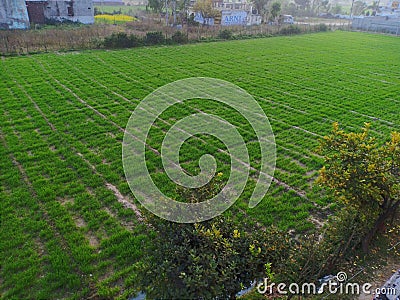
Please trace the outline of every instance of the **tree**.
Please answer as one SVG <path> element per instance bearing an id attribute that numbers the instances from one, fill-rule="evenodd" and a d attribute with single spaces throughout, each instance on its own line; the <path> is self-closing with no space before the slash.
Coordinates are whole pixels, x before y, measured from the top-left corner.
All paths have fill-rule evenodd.
<path id="1" fill-rule="evenodd" d="M 361 1 L 356 1 L 353 3 L 351 15 L 354 16 L 358 16 L 364 13 L 365 9 L 368 7 L 365 2 Z"/>
<path id="2" fill-rule="evenodd" d="M 332 189 L 337 200 L 346 206 L 358 211 L 361 219 L 370 220 L 370 225 L 362 241 L 362 247 L 365 252 L 369 250 L 370 243 L 379 231 L 384 228 L 385 223 L 390 219 L 394 220 L 400 203 L 400 133 L 392 132 L 390 141 L 379 146 L 375 138 L 369 136 L 370 125 L 366 123 L 361 133 L 347 133 L 339 129 L 338 123 L 334 123 L 332 134 L 321 139 L 319 150 L 325 157 L 324 167 L 320 170 L 319 183 Z"/>
<path id="3" fill-rule="evenodd" d="M 265 22 L 267 19 L 268 9 L 268 5 L 270 1 L 271 0 L 252 0 L 253 3 L 258 12 L 261 16 L 262 17 L 262 21 Z"/>
<path id="4" fill-rule="evenodd" d="M 271 11 L 271 16 L 274 21 L 279 14 L 281 10 L 281 4 L 279 2 L 275 2 L 272 4 Z"/>
<path id="5" fill-rule="evenodd" d="M 150 0 L 148 1 L 148 5 L 152 10 L 153 12 L 158 13 L 162 12 L 163 8 L 164 10 L 164 5 L 165 1 L 161 0 Z"/>
<path id="6" fill-rule="evenodd" d="M 331 4 L 330 4 L 329 0 L 317 0 L 316 2 L 315 0 L 314 12 L 313 10 L 314 14 L 319 15 L 320 12 L 329 12 L 331 8 Z"/>
<path id="7" fill-rule="evenodd" d="M 338 4 L 336 4 L 333 8 L 332 6 L 331 13 L 335 15 L 336 14 L 341 14 L 342 12 L 342 6 Z"/>
<path id="8" fill-rule="evenodd" d="M 219 13 L 219 11 L 213 8 L 212 0 L 197 0 L 193 8 L 195 12 L 200 12 L 205 22 L 207 18 L 211 18 L 216 17 Z"/>
<path id="9" fill-rule="evenodd" d="M 297 5 L 297 9 L 300 11 L 303 11 L 305 13 L 310 13 L 311 1 L 312 0 L 294 0 L 295 4 Z"/>
<path id="10" fill-rule="evenodd" d="M 379 2 L 381 1 L 373 1 L 372 5 L 370 5 L 366 8 L 369 9 L 371 9 L 373 14 L 376 15 L 376 14 L 379 10 Z"/>

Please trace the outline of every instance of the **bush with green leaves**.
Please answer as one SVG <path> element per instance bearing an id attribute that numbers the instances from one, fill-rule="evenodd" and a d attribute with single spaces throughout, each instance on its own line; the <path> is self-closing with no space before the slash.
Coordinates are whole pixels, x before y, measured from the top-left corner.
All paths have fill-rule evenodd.
<path id="1" fill-rule="evenodd" d="M 225 30 L 220 31 L 218 35 L 218 38 L 226 40 L 229 40 L 233 38 L 233 36 L 232 31 L 228 29 L 223 29 Z"/>
<path id="2" fill-rule="evenodd" d="M 147 32 L 145 38 L 145 44 L 148 45 L 155 45 L 164 44 L 165 42 L 165 38 L 162 32 Z"/>
<path id="3" fill-rule="evenodd" d="M 400 206 L 400 132 L 392 132 L 390 140 L 383 144 L 370 135 L 370 124 L 366 123 L 361 132 L 357 133 L 352 132 L 348 133 L 340 129 L 338 123 L 334 123 L 332 133 L 324 138 L 320 142 L 319 152 L 324 155 L 324 166 L 320 172 L 318 183 L 332 190 L 337 201 L 342 204 L 348 209 L 354 210 L 359 218 L 369 220 L 369 229 L 362 241 L 363 250 L 367 252 L 370 244 L 373 239 L 384 227 L 387 221 L 395 218 L 396 212 Z"/>
<path id="4" fill-rule="evenodd" d="M 286 27 L 284 27 L 280 30 L 280 34 L 285 35 L 290 35 L 299 34 L 301 33 L 301 29 L 298 26 L 294 25 L 290 25 Z"/>
<path id="5" fill-rule="evenodd" d="M 219 217 L 210 221 L 194 224 L 180 224 L 159 220 L 152 223 L 159 235 L 147 252 L 152 254 L 140 271 L 142 288 L 150 298 L 167 299 L 209 299 L 213 298 L 226 299 L 234 297 L 237 293 L 245 287 L 249 287 L 254 279 L 262 279 L 271 273 L 270 266 L 278 268 L 284 264 L 290 244 L 288 236 L 284 233 L 272 227 L 265 230 L 247 231 L 240 229 L 230 220 L 223 217 Z"/>
<path id="6" fill-rule="evenodd" d="M 352 209 L 341 209 L 332 216 L 328 220 L 324 227 L 314 233 L 301 235 L 296 240 L 296 244 L 291 248 L 288 261 L 281 276 L 287 283 L 294 282 L 300 284 L 311 282 L 318 283 L 318 279 L 326 275 L 335 274 L 343 270 L 348 262 L 354 260 L 354 258 L 360 251 L 360 242 L 368 229 L 368 220 L 360 218 L 356 211 Z"/>
<path id="7" fill-rule="evenodd" d="M 320 32 L 325 32 L 329 30 L 329 28 L 326 24 L 322 23 L 318 24 L 316 27 L 315 25 L 315 29 L 314 27 L 315 31 Z"/>
<path id="8" fill-rule="evenodd" d="M 154 242 L 146 252 L 151 254 L 138 272 L 142 288 L 150 298 L 167 299 L 209 299 L 214 298 L 225 299 L 232 298 L 245 287 L 249 287 L 254 280 L 263 278 L 271 274 L 271 266 L 277 270 L 284 265 L 290 246 L 290 240 L 288 234 L 273 227 L 264 229 L 251 226 L 244 219 L 240 224 L 234 223 L 231 219 L 221 216 L 201 223 L 189 224 L 172 223 L 150 215 L 149 220 L 157 233 L 157 237 Z M 222 180 L 217 179 L 200 188 L 187 191 L 183 189 L 176 189 L 186 202 L 202 202 L 220 190 Z"/>
<path id="9" fill-rule="evenodd" d="M 103 44 L 104 47 L 109 49 L 124 48 L 129 48 L 136 47 L 142 45 L 142 39 L 134 35 L 129 35 L 128 37 L 127 33 L 123 32 L 119 32 L 117 33 L 113 33 L 112 35 L 105 38 Z"/>
<path id="10" fill-rule="evenodd" d="M 179 44 L 183 44 L 187 42 L 188 40 L 187 36 L 181 31 L 177 31 L 172 35 L 171 39 L 173 43 Z"/>

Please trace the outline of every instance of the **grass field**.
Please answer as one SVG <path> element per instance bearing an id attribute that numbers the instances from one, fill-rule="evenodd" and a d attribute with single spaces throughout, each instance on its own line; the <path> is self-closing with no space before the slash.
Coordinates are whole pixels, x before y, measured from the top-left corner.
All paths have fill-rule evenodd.
<path id="1" fill-rule="evenodd" d="M 273 38 L 163 47 L 139 48 L 133 50 L 56 53 L 2 59 L 0 70 L 3 78 L 0 82 L 0 294 L 5 298 L 84 298 L 97 294 L 104 297 L 133 295 L 132 285 L 135 281 L 135 266 L 145 254 L 141 249 L 156 236 L 142 221 L 141 215 L 146 213 L 134 199 L 125 180 L 121 159 L 123 131 L 132 112 L 140 100 L 156 88 L 175 80 L 196 76 L 214 77 L 229 81 L 245 89 L 256 98 L 270 120 L 277 142 L 277 159 L 276 178 L 264 200 L 255 209 L 248 209 L 246 200 L 251 193 L 254 181 L 249 182 L 240 200 L 227 212 L 239 222 L 257 222 L 264 225 L 275 224 L 284 229 L 306 230 L 313 227 L 313 218 L 317 218 L 329 202 L 312 183 L 323 160 L 314 151 L 320 137 L 330 132 L 332 121 L 338 121 L 345 130 L 357 130 L 366 122 L 371 122 L 373 134 L 379 138 L 387 137 L 390 131 L 400 129 L 400 39 L 395 37 L 337 31 L 337 32 Z M 148 144 L 158 150 L 167 125 L 197 110 L 215 113 L 234 124 L 247 142 L 253 167 L 257 169 L 259 152 L 248 124 L 234 111 L 212 101 L 191 100 L 166 111 L 153 129 Z M 216 155 L 219 170 L 228 176 L 226 158 L 217 152 L 220 142 L 205 137 L 207 144 L 190 139 L 182 152 L 182 164 L 191 172 L 196 172 L 198 157 L 207 152 Z M 148 166 L 160 188 L 173 197 L 176 189 L 162 171 L 161 159 L 149 150 Z"/>

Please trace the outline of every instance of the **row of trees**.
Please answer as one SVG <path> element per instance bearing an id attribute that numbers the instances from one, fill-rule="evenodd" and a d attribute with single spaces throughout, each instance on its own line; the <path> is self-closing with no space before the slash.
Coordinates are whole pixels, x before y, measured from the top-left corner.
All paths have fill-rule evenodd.
<path id="1" fill-rule="evenodd" d="M 261 15 L 263 23 L 274 21 L 276 21 L 279 14 L 290 14 L 294 16 L 317 16 L 323 13 L 340 14 L 344 12 L 341 6 L 337 4 L 333 5 L 330 0 L 298 0 L 288 1 L 264 0 L 250 0 L 256 10 L 255 12 Z M 186 12 L 189 4 L 189 0 L 149 0 L 147 8 L 156 13 L 164 13 L 168 10 L 170 15 L 182 18 L 187 17 Z M 212 18 L 218 16 L 221 12 L 214 8 L 212 0 L 196 0 L 193 10 L 202 14 L 204 18 Z M 353 3 L 353 15 L 358 15 L 363 14 L 368 8 L 373 10 L 377 2 L 370 6 L 367 6 L 364 1 L 358 0 Z"/>
<path id="2" fill-rule="evenodd" d="M 174 23 L 176 23 L 176 18 L 181 19 L 186 18 L 190 19 L 190 16 L 186 16 L 186 11 L 188 6 L 189 0 L 149 0 L 148 5 L 148 9 L 152 10 L 155 13 L 162 13 L 166 12 L 168 15 L 168 9 L 170 15 L 174 16 Z M 256 12 L 262 16 L 264 22 L 275 21 L 280 13 L 282 8 L 280 2 L 273 2 L 270 0 L 253 0 L 253 4 Z M 214 8 L 212 0 L 197 0 L 193 6 L 193 10 L 200 13 L 205 18 L 214 18 L 220 15 L 222 13 L 220 11 Z"/>
<path id="3" fill-rule="evenodd" d="M 296 16 L 318 16 L 324 13 L 334 15 L 338 14 L 365 15 L 375 14 L 379 8 L 379 0 L 375 1 L 370 5 L 367 5 L 365 1 L 361 0 L 352 1 L 352 5 L 350 11 L 344 12 L 342 6 L 338 4 L 333 4 L 332 0 L 289 0 L 285 1 L 267 0 L 250 0 L 256 10 L 257 13 L 261 15 L 264 23 L 272 21 L 276 21 L 277 16 L 281 13 Z M 182 17 L 186 17 L 186 11 L 189 4 L 189 0 L 148 0 L 148 9 L 149 9 L 156 13 L 162 13 L 166 12 L 166 7 L 170 11 L 170 15 Z M 220 12 L 214 8 L 212 0 L 197 0 L 193 8 L 194 11 L 202 13 L 203 17 L 208 18 L 216 17 Z"/>
<path id="4" fill-rule="evenodd" d="M 290 10 L 291 8 L 291 13 L 303 15 L 313 16 L 317 16 L 321 13 L 325 13 L 330 12 L 333 10 L 338 10 L 338 6 L 335 6 L 335 9 L 332 8 L 332 5 L 329 0 L 294 0 L 294 3 L 289 4 Z"/>

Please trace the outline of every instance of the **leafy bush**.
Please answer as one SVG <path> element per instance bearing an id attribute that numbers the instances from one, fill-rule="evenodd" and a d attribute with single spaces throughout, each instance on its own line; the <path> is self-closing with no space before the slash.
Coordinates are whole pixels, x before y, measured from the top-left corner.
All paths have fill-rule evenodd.
<path id="1" fill-rule="evenodd" d="M 261 230 L 250 230 L 246 231 L 237 229 L 232 221 L 220 217 L 211 221 L 207 221 L 200 224 L 180 224 L 163 221 L 153 223 L 158 235 L 148 253 L 152 253 L 145 266 L 140 270 L 142 287 L 150 298 L 156 297 L 164 299 L 198 299 L 231 298 L 244 287 L 249 287 L 254 279 L 264 278 L 267 274 L 266 265 L 273 266 L 282 265 L 286 258 L 289 247 L 289 240 L 285 233 L 281 232 L 274 228 L 270 228 L 265 231 Z M 267 273 L 271 275 L 271 270 Z"/>
<path id="2" fill-rule="evenodd" d="M 284 35 L 288 35 L 299 34 L 301 33 L 301 29 L 298 26 L 294 25 L 290 25 L 287 27 L 285 27 L 280 30 L 280 34 Z"/>
<path id="3" fill-rule="evenodd" d="M 330 28 L 326 25 L 327 24 L 322 23 L 318 24 L 315 28 L 315 31 L 324 32 L 328 31 L 329 29 Z"/>
<path id="4" fill-rule="evenodd" d="M 301 236 L 297 240 L 297 244 L 290 249 L 289 257 L 283 274 L 288 283 L 293 282 L 300 284 L 307 282 L 317 282 L 317 280 L 325 275 L 334 274 L 341 270 L 350 260 L 351 262 L 360 250 L 360 242 L 367 231 L 368 227 L 368 220 L 361 218 L 356 210 L 344 208 L 331 217 L 323 228 L 323 232 Z"/>
<path id="5" fill-rule="evenodd" d="M 165 42 L 165 38 L 162 32 L 147 32 L 146 35 L 145 39 L 145 43 L 148 45 L 153 45 L 164 44 Z"/>
<path id="6" fill-rule="evenodd" d="M 218 35 L 218 38 L 227 40 L 232 39 L 233 35 L 232 36 L 232 31 L 227 29 L 223 29 L 225 30 L 220 31 Z"/>
<path id="7" fill-rule="evenodd" d="M 117 32 L 119 33 L 114 33 L 110 36 L 105 38 L 103 44 L 105 48 L 111 48 L 109 49 L 120 48 L 127 48 L 136 47 L 142 44 L 142 40 L 138 37 L 134 35 L 132 35 L 128 36 L 126 33 L 122 32 Z"/>
<path id="8" fill-rule="evenodd" d="M 370 124 L 366 123 L 361 132 L 357 133 L 352 132 L 348 133 L 340 129 L 338 123 L 334 123 L 331 135 L 325 137 L 320 142 L 319 152 L 324 155 L 324 166 L 320 171 L 320 175 L 317 182 L 327 188 L 334 190 L 336 200 L 347 208 L 356 210 L 361 218 L 369 220 L 369 231 L 365 236 L 362 242 L 364 251 L 367 252 L 371 241 L 383 228 L 387 220 L 394 218 L 396 211 L 400 206 L 400 201 L 398 196 L 400 192 L 400 133 L 392 132 L 390 140 L 383 145 L 379 145 L 376 139 L 370 136 Z"/>
<path id="9" fill-rule="evenodd" d="M 171 39 L 173 43 L 182 44 L 187 42 L 187 36 L 183 33 L 181 31 L 177 31 L 172 35 Z"/>
<path id="10" fill-rule="evenodd" d="M 271 227 L 264 230 L 260 228 L 256 229 L 243 222 L 240 228 L 231 220 L 223 217 L 219 217 L 201 223 L 191 224 L 182 224 L 170 222 L 150 216 L 150 220 L 157 234 L 153 244 L 145 251 L 152 254 L 137 272 L 141 287 L 149 298 L 174 299 L 231 299 L 244 287 L 249 287 L 253 280 L 263 278 L 272 274 L 271 265 L 275 268 L 284 265 L 287 258 L 290 246 L 289 236 L 284 232 Z M 178 190 L 187 202 L 203 201 L 222 187 L 217 183 L 212 183 L 184 194 L 184 190 Z"/>

